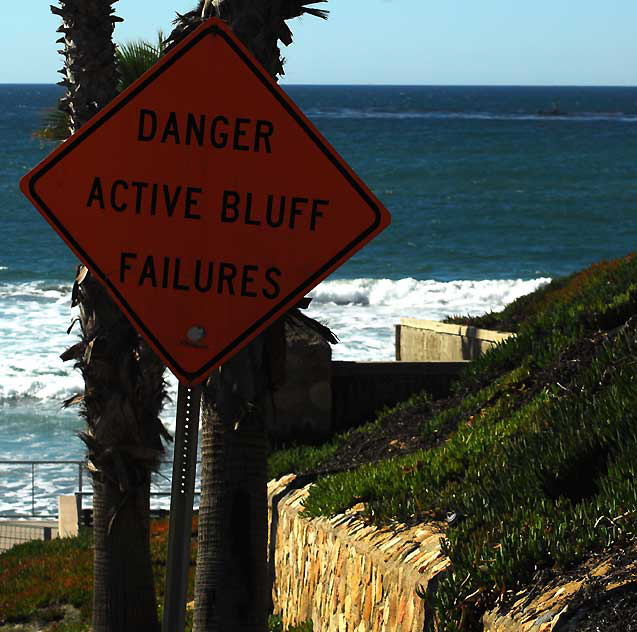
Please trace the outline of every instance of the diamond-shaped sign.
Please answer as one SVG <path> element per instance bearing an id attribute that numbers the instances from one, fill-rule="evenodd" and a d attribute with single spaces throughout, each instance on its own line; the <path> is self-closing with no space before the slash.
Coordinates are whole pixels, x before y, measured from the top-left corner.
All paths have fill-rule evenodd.
<path id="1" fill-rule="evenodd" d="M 241 348 L 390 223 L 389 213 L 222 22 L 214 19 L 202 25 L 21 180 L 21 189 L 81 260 L 102 280 L 130 319 L 181 381 L 196 384 Z"/>

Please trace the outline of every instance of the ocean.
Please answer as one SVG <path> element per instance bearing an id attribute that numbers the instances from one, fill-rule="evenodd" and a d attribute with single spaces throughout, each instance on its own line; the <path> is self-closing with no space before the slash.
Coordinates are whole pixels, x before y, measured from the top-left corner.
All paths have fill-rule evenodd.
<path id="1" fill-rule="evenodd" d="M 330 326 L 342 341 L 332 349 L 335 359 L 393 360 L 393 327 L 401 317 L 442 318 L 449 314 L 477 314 L 495 310 L 557 276 L 566 275 L 599 260 L 621 256 L 636 249 L 637 234 L 637 88 L 538 87 L 284 86 L 286 91 L 393 214 L 392 226 L 313 291 L 309 314 Z M 84 450 L 76 434 L 83 426 L 75 411 L 61 410 L 61 402 L 83 386 L 80 377 L 58 357 L 77 335 L 65 333 L 71 321 L 70 292 L 76 260 L 18 190 L 18 179 L 55 146 L 32 137 L 47 108 L 54 106 L 61 89 L 47 85 L 0 85 L 0 460 L 81 460 Z M 0 466 L 0 513 L 31 511 L 31 468 Z M 37 466 L 35 511 L 50 510 L 54 492 L 72 489 L 77 477 L 77 467 Z M 165 410 L 166 425 L 173 428 L 174 406 Z"/>

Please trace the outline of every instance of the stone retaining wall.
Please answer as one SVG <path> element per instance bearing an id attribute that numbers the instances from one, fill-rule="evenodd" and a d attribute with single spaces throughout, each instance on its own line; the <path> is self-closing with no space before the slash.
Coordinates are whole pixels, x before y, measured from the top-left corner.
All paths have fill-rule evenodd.
<path id="1" fill-rule="evenodd" d="M 483 617 L 484 632 L 577 632 L 582 629 L 591 630 L 619 631 L 619 628 L 609 623 L 584 624 L 588 614 L 605 610 L 605 617 L 610 616 L 615 608 L 621 608 L 623 600 L 637 589 L 637 544 L 624 544 L 608 552 L 596 554 L 562 575 L 526 587 L 516 593 L 514 602 L 486 613 Z M 631 611 L 627 603 L 627 617 Z M 629 626 L 620 628 L 628 630 Z"/>
<path id="2" fill-rule="evenodd" d="M 451 362 L 474 360 L 493 346 L 505 340 L 514 334 L 506 332 L 500 332 L 477 328 L 472 326 L 465 326 L 441 323 L 437 321 L 403 318 L 396 328 L 396 359 L 401 361 L 424 362 L 440 361 Z"/>
<path id="3" fill-rule="evenodd" d="M 423 632 L 425 621 L 425 605 L 417 591 L 423 594 L 430 580 L 447 566 L 447 560 L 439 548 L 443 534 L 441 525 L 423 525 L 413 528 L 397 525 L 391 529 L 367 526 L 360 517 L 359 508 L 330 519 L 322 518 L 305 519 L 301 514 L 303 499 L 308 495 L 309 485 L 301 486 L 301 481 L 290 475 L 268 484 L 268 500 L 270 519 L 270 553 L 274 612 L 282 616 L 285 627 L 311 620 L 317 632 Z"/>

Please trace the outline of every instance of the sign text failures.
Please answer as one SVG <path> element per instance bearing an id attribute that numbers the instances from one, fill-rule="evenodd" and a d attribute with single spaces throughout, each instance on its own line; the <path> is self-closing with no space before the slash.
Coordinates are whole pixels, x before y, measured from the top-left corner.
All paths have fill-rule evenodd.
<path id="1" fill-rule="evenodd" d="M 218 232 L 233 225 L 242 225 L 258 231 L 287 231 L 292 239 L 300 233 L 313 233 L 320 230 L 322 220 L 330 211 L 330 200 L 297 193 L 259 193 L 231 188 L 220 188 L 217 183 L 185 182 L 178 184 L 127 178 L 111 178 L 95 175 L 86 194 L 86 208 L 92 212 L 137 216 L 145 222 L 150 218 L 161 218 L 193 224 L 192 229 L 198 230 L 197 223 L 212 223 Z M 280 296 L 282 271 L 278 266 L 242 261 L 222 261 L 212 257 L 206 259 L 130 251 L 121 251 L 119 258 L 118 283 L 165 289 L 274 300 Z M 172 112 L 164 116 L 152 109 L 139 109 L 136 142 L 183 145 L 225 151 L 272 153 L 276 140 L 276 128 L 272 121 L 238 117 Z"/>

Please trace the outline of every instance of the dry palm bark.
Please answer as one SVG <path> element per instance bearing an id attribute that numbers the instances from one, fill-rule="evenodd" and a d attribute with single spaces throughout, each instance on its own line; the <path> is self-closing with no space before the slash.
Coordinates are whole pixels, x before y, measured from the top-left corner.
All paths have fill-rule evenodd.
<path id="1" fill-rule="evenodd" d="M 157 467 L 163 451 L 162 437 L 169 438 L 158 417 L 165 398 L 162 364 L 148 348 L 102 287 L 83 266 L 79 266 L 71 300 L 80 310 L 81 340 L 62 355 L 63 360 L 75 360 L 85 382 L 85 393 L 70 399 L 64 404 L 81 403 L 87 427 L 81 436 L 88 448 L 88 464 L 93 480 L 94 568 L 93 632 L 134 632 L 159 630 L 150 555 L 149 532 L 149 500 L 151 472 Z M 60 43 L 64 44 L 65 65 L 61 84 L 67 91 L 61 107 L 68 113 L 72 134 L 116 95 L 118 76 L 112 34 L 116 18 L 111 0 L 60 0 L 59 7 L 50 7 L 62 20 Z"/>
<path id="2" fill-rule="evenodd" d="M 266 433 L 267 420 L 272 413 L 272 392 L 282 377 L 285 354 L 284 326 L 281 320 L 256 339 L 211 376 L 204 388 L 202 411 L 202 472 L 195 595 L 194 629 L 198 632 L 266 632 L 270 600 L 270 586 L 267 566 Z M 283 63 L 278 45 L 279 41 L 287 46 L 293 39 L 285 21 L 306 13 L 326 18 L 326 12 L 309 6 L 326 0 L 307 2 L 296 0 L 206 0 L 200 2 L 194 11 L 180 17 L 169 41 L 170 47 L 181 40 L 205 18 L 216 16 L 224 20 L 244 44 L 274 78 L 283 74 Z M 294 310 L 286 318 L 312 325 L 332 341 L 330 332 Z"/>
<path id="3" fill-rule="evenodd" d="M 57 30 L 64 35 L 56 42 L 65 45 L 61 52 L 65 59 L 64 68 L 59 71 L 64 77 L 60 83 L 66 90 L 66 94 L 61 101 L 60 109 L 68 113 L 70 120 L 70 134 L 75 131 L 95 114 L 116 95 L 118 75 L 115 57 L 115 48 L 112 38 L 114 24 L 122 20 L 115 16 L 113 6 L 117 0 L 59 0 L 59 6 L 51 6 L 52 12 L 62 18 L 63 25 Z"/>

